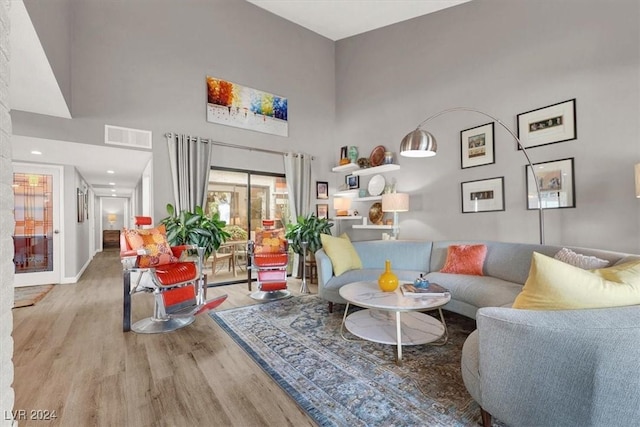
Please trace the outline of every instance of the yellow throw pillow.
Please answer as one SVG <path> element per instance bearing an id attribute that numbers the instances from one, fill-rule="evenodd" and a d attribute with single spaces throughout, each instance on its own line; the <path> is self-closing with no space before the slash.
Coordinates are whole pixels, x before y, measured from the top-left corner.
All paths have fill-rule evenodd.
<path id="1" fill-rule="evenodd" d="M 558 310 L 614 307 L 640 304 L 640 280 L 631 281 L 634 283 L 619 282 L 606 279 L 616 277 L 622 280 L 631 273 L 625 268 L 618 273 L 611 272 L 598 274 L 573 266 L 538 253 L 534 252 L 529 276 L 521 292 L 514 301 L 513 308 L 537 310 Z"/>
<path id="2" fill-rule="evenodd" d="M 603 278 L 610 281 L 630 284 L 634 286 L 640 286 L 640 261 L 632 261 L 610 267 L 590 270 L 594 273 Z"/>
<path id="3" fill-rule="evenodd" d="M 333 269 L 335 276 L 339 276 L 347 271 L 357 269 L 362 269 L 362 263 L 360 258 L 349 238 L 347 234 L 343 234 L 339 237 L 335 237 L 325 234 L 320 234 L 321 242 L 324 250 L 332 262 Z"/>

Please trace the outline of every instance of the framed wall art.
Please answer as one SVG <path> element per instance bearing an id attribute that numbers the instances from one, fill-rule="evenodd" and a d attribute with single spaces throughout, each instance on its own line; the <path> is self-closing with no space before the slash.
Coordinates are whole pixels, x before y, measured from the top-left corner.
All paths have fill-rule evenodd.
<path id="1" fill-rule="evenodd" d="M 77 188 L 77 222 L 84 222 L 86 213 L 85 212 L 85 195 L 83 191 L 79 188 Z"/>
<path id="2" fill-rule="evenodd" d="M 324 219 L 328 219 L 328 215 L 329 205 L 327 204 L 316 204 L 316 214 L 317 218 Z"/>
<path id="3" fill-rule="evenodd" d="M 345 177 L 345 181 L 348 189 L 358 189 L 359 187 L 359 176 L 357 175 L 350 174 Z"/>
<path id="4" fill-rule="evenodd" d="M 287 98 L 252 88 L 211 76 L 206 76 L 207 92 L 206 121 L 208 122 L 241 128 L 281 136 L 288 137 L 288 102 Z"/>
<path id="5" fill-rule="evenodd" d="M 494 148 L 494 123 L 492 122 L 469 129 L 460 132 L 461 144 L 461 169 L 495 163 Z"/>
<path id="6" fill-rule="evenodd" d="M 318 181 L 316 181 L 316 198 L 319 199 L 327 199 L 329 198 L 328 191 L 328 182 Z"/>
<path id="7" fill-rule="evenodd" d="M 574 158 L 564 159 L 533 164 L 540 189 L 541 200 L 543 209 L 569 208 L 575 208 Z M 539 209 L 539 201 L 534 178 L 530 168 L 527 164 L 526 169 L 527 205 L 527 209 Z"/>
<path id="8" fill-rule="evenodd" d="M 572 99 L 567 101 L 541 108 L 517 115 L 518 137 L 525 148 L 573 140 L 577 138 L 576 103 L 576 99 Z"/>
<path id="9" fill-rule="evenodd" d="M 480 212 L 505 211 L 504 190 L 504 177 L 493 178 L 464 182 L 461 183 L 462 204 L 462 213 L 475 213 Z"/>

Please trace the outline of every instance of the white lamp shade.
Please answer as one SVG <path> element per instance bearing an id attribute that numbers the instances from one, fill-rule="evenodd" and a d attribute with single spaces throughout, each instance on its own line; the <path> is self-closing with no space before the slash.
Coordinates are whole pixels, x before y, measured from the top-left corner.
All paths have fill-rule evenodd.
<path id="1" fill-rule="evenodd" d="M 409 210 L 409 195 L 405 193 L 388 193 L 382 195 L 382 210 L 385 212 L 405 212 Z"/>
<path id="2" fill-rule="evenodd" d="M 335 210 L 338 211 L 339 216 L 340 215 L 346 215 L 351 206 L 351 199 L 347 198 L 334 197 L 333 204 Z"/>
<path id="3" fill-rule="evenodd" d="M 640 199 L 640 163 L 639 163 L 635 165 L 635 189 L 636 197 Z"/>

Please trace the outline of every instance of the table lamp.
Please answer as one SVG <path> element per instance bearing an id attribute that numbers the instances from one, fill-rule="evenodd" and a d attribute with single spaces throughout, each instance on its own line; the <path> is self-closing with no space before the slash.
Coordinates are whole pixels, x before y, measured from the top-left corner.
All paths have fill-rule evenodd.
<path id="1" fill-rule="evenodd" d="M 112 213 L 107 215 L 107 219 L 110 225 L 111 230 L 112 229 L 114 224 L 115 223 L 117 218 L 116 214 L 115 214 Z"/>
<path id="2" fill-rule="evenodd" d="M 409 195 L 405 193 L 388 193 L 382 195 L 382 212 L 392 212 L 394 216 L 393 221 L 393 234 L 394 240 L 398 238 L 399 233 L 398 212 L 407 212 L 409 209 Z"/>
<path id="3" fill-rule="evenodd" d="M 333 204 L 334 208 L 336 211 L 336 216 L 347 216 L 348 214 L 348 210 L 350 209 L 351 205 L 351 199 L 347 198 L 334 197 Z"/>

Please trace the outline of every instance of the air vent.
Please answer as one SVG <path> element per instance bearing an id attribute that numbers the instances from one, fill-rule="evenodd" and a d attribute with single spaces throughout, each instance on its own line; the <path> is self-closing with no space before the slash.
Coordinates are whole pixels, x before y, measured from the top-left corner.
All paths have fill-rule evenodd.
<path id="1" fill-rule="evenodd" d="M 105 144 L 125 146 L 138 148 L 151 149 L 152 147 L 152 132 L 150 131 L 135 129 L 121 127 L 109 125 L 105 125 Z"/>

